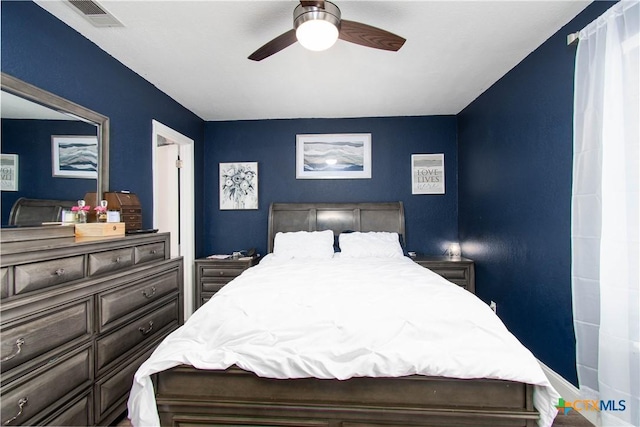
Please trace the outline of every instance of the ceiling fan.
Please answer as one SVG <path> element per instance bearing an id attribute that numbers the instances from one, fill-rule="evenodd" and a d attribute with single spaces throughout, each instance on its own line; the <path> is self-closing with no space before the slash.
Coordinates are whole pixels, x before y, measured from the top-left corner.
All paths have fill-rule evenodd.
<path id="1" fill-rule="evenodd" d="M 387 31 L 366 24 L 341 19 L 340 9 L 333 3 L 329 1 L 317 0 L 313 1 L 301 1 L 294 10 L 294 28 L 284 33 L 270 41 L 251 54 L 248 58 L 255 61 L 260 61 L 284 49 L 297 41 L 309 50 L 325 50 L 332 46 L 338 38 L 345 41 L 373 48 L 391 51 L 397 51 L 404 45 L 405 39 Z"/>

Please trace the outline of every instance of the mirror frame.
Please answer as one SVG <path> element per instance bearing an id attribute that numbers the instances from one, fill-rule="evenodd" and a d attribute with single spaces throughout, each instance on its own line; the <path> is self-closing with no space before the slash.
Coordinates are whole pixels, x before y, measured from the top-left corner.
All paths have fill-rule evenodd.
<path id="1" fill-rule="evenodd" d="M 21 97 L 57 111 L 71 115 L 98 125 L 99 129 L 98 133 L 99 157 L 97 176 L 97 200 L 102 199 L 102 194 L 109 191 L 109 118 L 101 114 L 32 85 L 12 76 L 2 72 L 0 81 L 2 90 Z"/>

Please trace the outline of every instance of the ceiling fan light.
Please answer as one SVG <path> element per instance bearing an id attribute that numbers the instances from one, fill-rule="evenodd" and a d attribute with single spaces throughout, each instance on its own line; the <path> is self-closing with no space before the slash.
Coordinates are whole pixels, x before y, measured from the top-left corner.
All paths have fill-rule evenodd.
<path id="1" fill-rule="evenodd" d="M 328 49 L 336 43 L 339 33 L 337 27 L 332 23 L 325 20 L 314 20 L 305 21 L 296 28 L 296 37 L 300 44 L 307 49 L 314 51 L 322 51 Z"/>

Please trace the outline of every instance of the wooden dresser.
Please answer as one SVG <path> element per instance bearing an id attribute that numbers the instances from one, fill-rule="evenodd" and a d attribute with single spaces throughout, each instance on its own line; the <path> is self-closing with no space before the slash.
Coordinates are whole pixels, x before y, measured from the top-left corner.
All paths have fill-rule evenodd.
<path id="1" fill-rule="evenodd" d="M 107 238 L 82 238 L 66 237 L 6 243 L 1 246 L 1 364 L 1 420 L 3 425 L 108 425 L 124 413 L 134 373 L 162 339 L 183 322 L 183 269 L 182 258 L 169 259 L 169 234 L 161 233 Z"/>
<path id="2" fill-rule="evenodd" d="M 475 268 L 474 261 L 463 257 L 454 258 L 443 256 L 419 256 L 413 259 L 416 263 L 433 271 L 448 280 L 458 285 L 475 294 Z"/>
<path id="3" fill-rule="evenodd" d="M 238 276 L 245 270 L 250 267 L 257 264 L 259 260 L 258 258 L 244 259 L 227 259 L 219 260 L 202 258 L 204 259 L 195 259 L 195 279 L 196 285 L 194 310 L 200 307 L 225 285 Z"/>

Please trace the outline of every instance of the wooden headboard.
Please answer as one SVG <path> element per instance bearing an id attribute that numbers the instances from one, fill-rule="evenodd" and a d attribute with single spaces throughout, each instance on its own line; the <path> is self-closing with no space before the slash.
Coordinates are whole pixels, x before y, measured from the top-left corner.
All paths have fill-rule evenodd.
<path id="1" fill-rule="evenodd" d="M 402 202 L 385 202 L 381 203 L 272 203 L 270 207 L 268 227 L 268 252 L 272 253 L 274 240 L 276 232 L 315 231 L 331 230 L 337 235 L 343 231 L 378 231 L 397 232 L 405 242 L 405 225 L 404 210 Z"/>
<path id="2" fill-rule="evenodd" d="M 46 222 L 54 222 L 61 221 L 61 215 L 63 210 L 69 210 L 78 203 L 75 201 L 39 199 L 33 199 L 22 197 L 16 201 L 12 207 L 9 218 L 9 225 L 41 225 Z"/>

